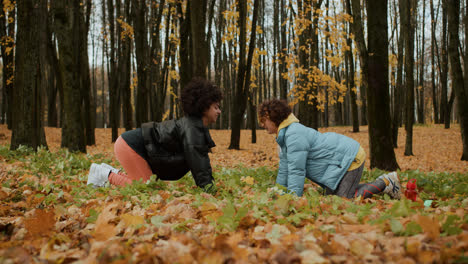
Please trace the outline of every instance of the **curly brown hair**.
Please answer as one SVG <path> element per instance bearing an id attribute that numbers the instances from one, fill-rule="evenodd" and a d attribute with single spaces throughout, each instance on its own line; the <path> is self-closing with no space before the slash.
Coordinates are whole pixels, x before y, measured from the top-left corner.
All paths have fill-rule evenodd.
<path id="1" fill-rule="evenodd" d="M 195 77 L 183 88 L 180 99 L 183 110 L 186 115 L 191 116 L 202 117 L 203 113 L 210 108 L 213 103 L 217 103 L 221 101 L 223 96 L 221 90 L 215 85 L 210 81 L 207 80 L 200 77 Z"/>
<path id="2" fill-rule="evenodd" d="M 268 118 L 270 120 L 278 126 L 290 115 L 292 111 L 288 104 L 286 100 L 271 99 L 273 100 L 268 100 L 261 103 L 261 104 L 258 108 L 259 121 L 262 123 Z"/>

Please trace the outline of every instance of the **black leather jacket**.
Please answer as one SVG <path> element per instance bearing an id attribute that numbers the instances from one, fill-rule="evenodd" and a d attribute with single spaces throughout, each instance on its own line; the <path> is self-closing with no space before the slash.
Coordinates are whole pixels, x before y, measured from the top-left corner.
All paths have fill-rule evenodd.
<path id="1" fill-rule="evenodd" d="M 208 153 L 215 145 L 207 129 L 200 118 L 192 117 L 184 117 L 178 120 L 171 120 L 160 122 L 151 122 L 142 124 L 142 132 L 148 157 L 148 162 L 152 170 L 160 179 L 167 180 L 177 180 L 181 178 L 190 170 L 197 186 L 203 187 L 208 184 L 213 183 L 212 170 Z"/>

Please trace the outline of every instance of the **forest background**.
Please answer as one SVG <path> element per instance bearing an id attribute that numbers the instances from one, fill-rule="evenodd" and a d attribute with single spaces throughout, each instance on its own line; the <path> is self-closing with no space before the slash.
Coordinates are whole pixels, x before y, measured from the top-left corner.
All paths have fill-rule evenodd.
<path id="1" fill-rule="evenodd" d="M 3 258 L 19 262 L 33 258 L 51 261 L 68 261 L 85 258 L 105 261 L 150 259 L 154 262 L 221 262 L 230 260 L 322 263 L 366 260 L 374 262 L 398 259 L 403 262 L 465 261 L 468 247 L 467 223 L 468 97 L 468 17 L 467 0 L 385 0 L 371 1 L 349 0 L 71 0 L 4 0 L 0 2 L 1 84 L 0 149 L 1 167 L 0 248 Z M 211 130 L 218 145 L 211 157 L 218 185 L 223 190 L 215 197 L 200 195 L 188 178 L 178 183 L 140 183 L 123 188 L 93 189 L 84 185 L 90 162 L 106 162 L 118 166 L 112 155 L 112 144 L 119 134 L 149 121 L 160 121 L 183 116 L 178 101 L 181 89 L 194 75 L 210 79 L 223 90 L 222 114 Z M 324 131 L 335 131 L 357 139 L 366 149 L 368 158 L 363 180 L 372 180 L 386 171 L 398 170 L 403 183 L 414 177 L 418 180 L 420 198 L 415 202 L 390 200 L 386 197 L 368 201 L 348 201 L 320 196 L 320 187 L 308 184 L 305 198 L 278 197 L 272 188 L 277 160 L 274 138 L 258 128 L 256 105 L 270 98 L 287 99 L 303 124 Z"/>
<path id="2" fill-rule="evenodd" d="M 451 121 L 459 122 L 463 147 L 462 160 L 468 160 L 467 112 L 466 49 L 466 3 L 462 1 L 381 1 L 376 8 L 370 3 L 358 1 L 287 1 L 217 1 L 213 0 L 177 1 L 79 1 L 67 2 L 42 0 L 21 2 L 2 1 L 0 35 L 2 42 L 2 81 L 1 120 L 13 131 L 11 150 L 22 144 L 33 147 L 46 145 L 43 126 L 62 127 L 62 147 L 86 153 L 86 146 L 95 144 L 95 127 L 112 127 L 112 143 L 118 136 L 117 128 L 133 129 L 143 122 L 177 118 L 182 115 L 178 100 L 181 88 L 194 76 L 201 76 L 211 80 L 223 89 L 222 115 L 214 128 L 231 129 L 230 149 L 239 149 L 240 128 L 252 129 L 252 141 L 256 140 L 255 131 L 258 126 L 255 108 L 260 102 L 269 98 L 288 99 L 302 123 L 314 128 L 336 125 L 352 125 L 355 132 L 359 131 L 359 125 L 369 125 L 371 167 L 390 170 L 398 168 L 393 149 L 397 146 L 398 128 L 404 125 L 406 132 L 405 155 L 413 155 L 413 124 L 442 123 L 448 128 Z"/>

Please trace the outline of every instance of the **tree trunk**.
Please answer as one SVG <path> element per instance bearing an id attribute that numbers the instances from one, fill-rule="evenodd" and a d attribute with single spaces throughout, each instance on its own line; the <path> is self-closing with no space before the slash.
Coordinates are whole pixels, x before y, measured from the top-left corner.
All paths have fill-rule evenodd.
<path id="1" fill-rule="evenodd" d="M 164 113 L 164 107 L 167 91 L 168 68 L 169 64 L 169 59 L 171 52 L 173 46 L 169 38 L 171 30 L 171 24 L 173 19 L 171 14 L 168 14 L 166 18 L 167 24 L 164 37 L 165 41 L 164 53 L 162 57 L 158 56 L 158 66 L 160 74 L 159 73 L 159 78 L 151 81 L 156 83 L 155 89 L 153 89 L 154 95 L 155 99 L 151 101 L 153 104 L 153 121 L 162 121 Z M 172 4 L 171 3 L 169 7 L 170 9 Z"/>
<path id="2" fill-rule="evenodd" d="M 191 55 L 190 45 L 191 41 L 191 31 L 190 6 L 188 3 L 184 16 L 183 11 L 182 4 L 178 1 L 177 7 L 179 14 L 179 18 L 180 28 L 179 26 L 180 36 L 179 56 L 180 64 L 179 66 L 180 70 L 179 72 L 180 76 L 180 85 L 182 88 L 191 80 L 193 73 L 192 74 Z"/>
<path id="3" fill-rule="evenodd" d="M 92 123 L 95 129 L 97 126 L 97 102 L 98 98 L 97 91 L 97 80 L 96 75 L 97 69 L 96 65 L 97 57 L 97 51 L 96 53 L 97 48 L 94 37 L 91 42 L 92 55 L 91 53 L 92 59 L 91 67 L 92 71 L 91 79 L 92 95 L 92 116 L 93 118 Z M 95 30 L 94 26 L 95 26 L 93 23 L 93 31 Z"/>
<path id="4" fill-rule="evenodd" d="M 285 23 L 286 19 L 286 13 L 285 0 L 281 0 L 280 3 L 280 23 L 281 27 L 280 32 L 280 42 L 279 46 L 281 50 L 280 51 L 280 58 L 281 58 L 279 66 L 280 73 L 279 74 L 279 79 L 280 99 L 287 99 L 288 80 L 283 77 L 283 74 L 286 74 L 288 70 L 287 68 L 286 61 L 286 54 L 287 54 L 286 50 L 287 46 L 286 31 L 286 27 Z"/>
<path id="5" fill-rule="evenodd" d="M 309 96 L 312 97 L 318 92 L 313 87 L 312 81 L 308 77 L 310 58 L 308 51 L 312 49 L 309 45 L 311 40 L 309 31 L 312 29 L 305 23 L 300 22 L 302 30 L 298 31 L 298 47 L 295 51 L 298 58 L 298 63 L 297 67 L 302 71 L 297 77 L 296 84 L 298 87 L 299 94 L 294 95 L 299 98 L 300 101 L 298 105 L 298 117 L 304 125 L 317 129 L 319 127 L 314 127 L 312 121 L 312 116 L 316 111 L 313 109 L 315 106 L 313 101 L 309 100 Z M 310 1 L 297 0 L 297 21 L 311 21 L 311 7 Z"/>
<path id="6" fill-rule="evenodd" d="M 431 75 L 432 97 L 433 103 L 434 119 L 434 123 L 437 124 L 440 122 L 439 119 L 439 109 L 437 95 L 437 88 L 435 82 L 435 74 L 436 70 L 435 59 L 435 53 L 436 37 L 435 26 L 437 22 L 434 17 L 434 10 L 433 1 L 435 0 L 431 0 L 430 2 L 431 18 Z"/>
<path id="7" fill-rule="evenodd" d="M 421 25 L 422 23 L 422 30 L 421 28 L 422 33 L 421 48 L 420 60 L 421 60 L 420 64 L 419 81 L 419 86 L 417 90 L 419 95 L 418 97 L 419 101 L 418 106 L 418 122 L 422 124 L 426 123 L 425 122 L 425 116 L 424 112 L 425 112 L 424 106 L 425 100 L 424 69 L 425 69 L 424 65 L 425 51 L 425 23 L 426 1 L 423 1 L 423 11 L 422 20 Z"/>
<path id="8" fill-rule="evenodd" d="M 447 0 L 442 0 L 442 14 L 443 12 L 442 21 L 442 32 L 441 57 L 440 73 L 441 89 L 441 116 L 440 121 L 444 123 L 446 128 L 450 128 L 450 114 L 448 106 L 448 101 L 447 97 L 448 93 L 448 64 L 447 41 Z"/>
<path id="9" fill-rule="evenodd" d="M 231 136 L 229 149 L 240 149 L 240 134 L 241 126 L 245 109 L 245 102 L 247 98 L 246 94 L 244 92 L 244 82 L 246 70 L 245 71 L 246 35 L 247 5 L 246 0 L 239 0 L 237 3 L 237 8 L 239 15 L 238 19 L 239 35 L 239 57 L 238 61 L 237 84 L 234 91 L 234 100 L 233 108 L 231 110 Z"/>
<path id="10" fill-rule="evenodd" d="M 138 80 L 137 89 L 137 98 L 135 107 L 136 109 L 136 127 L 140 127 L 142 123 L 148 122 L 148 102 L 149 98 L 147 82 L 147 75 L 149 68 L 149 47 L 147 37 L 147 29 L 148 25 L 146 24 L 147 18 L 147 9 L 145 0 L 137 0 L 132 2 L 132 9 L 133 23 L 135 38 L 135 54 L 137 66 L 137 76 Z"/>
<path id="11" fill-rule="evenodd" d="M 257 142 L 256 128 L 257 120 L 256 110 L 256 106 L 253 101 L 255 100 L 254 97 L 255 97 L 253 93 L 252 93 L 250 98 L 248 100 L 248 105 L 249 105 L 248 109 L 249 113 L 249 125 L 251 128 L 251 143 L 253 143 L 253 144 Z"/>
<path id="12" fill-rule="evenodd" d="M 123 123 L 126 131 L 133 130 L 133 111 L 131 101 L 131 63 L 130 58 L 132 47 L 132 38 L 131 34 L 124 29 L 124 34 L 120 34 L 121 44 L 121 48 L 119 52 L 119 79 L 120 77 L 119 85 L 119 89 L 122 94 L 122 101 Z M 130 10 L 130 0 L 124 0 L 124 13 L 121 17 L 122 21 L 119 26 L 122 28 L 127 25 L 131 25 Z"/>
<path id="13" fill-rule="evenodd" d="M 461 160 L 468 161 L 468 86 L 463 74 L 460 59 L 460 55 L 458 47 L 460 38 L 459 34 L 460 18 L 459 20 L 460 0 L 450 0 L 448 7 L 448 32 L 449 36 L 448 41 L 448 52 L 450 61 L 451 69 L 452 86 L 456 94 L 458 114 L 460 121 L 460 125 L 463 147 L 463 151 Z M 465 67 L 465 74 L 467 71 Z"/>
<path id="14" fill-rule="evenodd" d="M 352 45 L 352 41 L 350 37 L 349 36 L 351 33 L 351 28 L 349 28 L 348 36 L 347 40 L 347 44 L 349 48 L 346 52 L 345 56 L 347 56 L 347 60 L 349 65 L 349 77 L 347 80 L 348 87 L 351 99 L 352 122 L 353 128 L 353 132 L 359 132 L 359 120 L 357 102 L 357 88 L 355 85 L 354 74 L 355 76 L 354 61 L 352 50 L 353 50 Z M 351 7 L 348 5 L 346 6 L 348 14 L 349 13 L 351 13 L 350 10 Z"/>
<path id="15" fill-rule="evenodd" d="M 3 1 L 0 1 L 0 29 L 1 53 L 3 65 L 1 74 L 3 83 L 2 96 L 2 105 L 0 123 L 4 124 L 6 121 L 8 129 L 12 129 L 12 118 L 14 105 L 10 104 L 13 100 L 14 70 L 14 53 L 13 55 L 15 44 L 15 26 L 16 14 L 14 6 L 10 6 L 8 11 L 4 5 Z"/>
<path id="16" fill-rule="evenodd" d="M 191 28 L 192 50 L 191 54 L 193 59 L 192 70 L 194 76 L 205 78 L 207 77 L 206 71 L 208 63 L 208 46 L 206 42 L 206 33 L 205 29 L 206 25 L 206 20 L 207 0 L 191 0 L 189 2 L 191 14 L 190 13 L 191 24 L 190 22 Z"/>
<path id="17" fill-rule="evenodd" d="M 277 59 L 278 59 L 276 55 L 279 54 L 280 50 L 279 45 L 279 35 L 280 37 L 279 31 L 279 27 L 280 23 L 279 18 L 279 9 L 280 11 L 279 5 L 280 1 L 273 1 L 273 9 L 274 7 L 273 14 L 273 60 L 272 58 L 273 68 L 272 72 L 273 76 L 273 84 L 272 82 L 273 88 L 273 98 L 277 98 L 278 84 L 278 78 L 277 76 L 278 72 L 277 68 L 278 66 Z M 281 74 L 279 74 L 279 75 L 281 79 Z"/>
<path id="18" fill-rule="evenodd" d="M 328 87 L 325 86 L 323 89 L 324 89 L 325 97 L 325 101 L 323 126 L 325 127 L 329 127 L 329 92 Z M 331 76 L 330 71 L 329 62 L 326 58 L 324 63 L 325 67 L 325 74 Z M 327 35 L 325 39 L 325 47 L 323 47 L 327 50 L 329 49 L 330 37 L 327 33 Z M 329 12 L 329 0 L 327 0 L 325 6 L 326 11 L 326 15 L 328 18 Z M 326 22 L 326 31 L 329 32 L 330 30 L 329 24 L 329 20 L 327 18 Z"/>
<path id="19" fill-rule="evenodd" d="M 115 27 L 114 10 L 120 8 L 116 8 L 113 3 L 114 0 L 107 0 L 108 21 L 107 22 L 109 26 L 110 46 L 109 48 L 110 52 L 110 68 L 108 74 L 109 82 L 108 80 L 109 94 L 109 121 L 112 131 L 111 141 L 114 143 L 118 136 L 118 129 L 120 126 L 120 94 L 118 84 L 118 73 L 116 53 L 118 50 L 115 37 L 116 33 Z M 117 3 L 121 0 L 116 0 Z"/>
<path id="20" fill-rule="evenodd" d="M 47 80 L 46 88 L 47 100 L 47 123 L 49 127 L 58 127 L 58 122 L 57 99 L 58 93 L 62 86 L 62 82 L 57 58 L 55 41 L 52 38 L 53 10 L 51 9 L 47 15 L 48 19 L 45 25 L 45 31 L 43 35 L 43 39 L 41 41 L 43 49 L 41 53 L 45 56 L 44 61 L 45 59 L 47 65 L 45 68 L 46 72 L 42 74 Z"/>
<path id="21" fill-rule="evenodd" d="M 160 36 L 161 32 L 160 25 L 162 20 L 165 0 L 157 6 L 153 3 L 152 8 L 152 20 L 157 21 L 151 25 L 151 30 L 150 34 L 152 37 L 150 51 L 150 56 L 151 60 L 150 65 L 151 72 L 147 86 L 151 88 L 149 92 L 150 100 L 150 119 L 154 121 L 161 121 L 164 109 L 164 104 L 166 88 L 164 80 L 165 76 L 164 69 L 164 65 L 168 65 L 164 60 L 164 54 L 162 54 L 162 44 Z M 166 18 L 168 24 L 166 27 L 166 37 L 170 28 L 169 24 L 171 20 L 171 14 L 169 13 Z M 188 3 L 185 20 L 187 20 L 190 13 Z M 181 20 L 183 17 L 182 8 L 179 3 L 181 15 Z M 164 53 L 167 54 L 167 48 Z"/>
<path id="22" fill-rule="evenodd" d="M 403 76 L 403 69 L 404 47 L 404 39 L 403 18 L 400 14 L 400 30 L 398 39 L 397 72 L 395 89 L 394 98 L 394 104 L 392 124 L 392 136 L 394 149 L 398 147 L 398 131 L 401 123 L 402 117 L 402 106 L 403 102 L 402 98 L 403 92 L 403 86 L 402 82 Z M 401 1 L 398 2 L 401 3 Z"/>
<path id="23" fill-rule="evenodd" d="M 412 146 L 413 138 L 414 110 L 415 110 L 414 103 L 414 78 L 413 74 L 414 60 L 414 28 L 415 30 L 414 20 L 413 16 L 415 13 L 416 6 L 414 4 L 414 0 L 406 1 L 408 0 L 401 0 L 403 9 L 400 13 L 403 14 L 402 18 L 404 18 L 403 25 L 405 33 L 405 65 L 406 99 L 406 114 L 405 127 L 406 133 L 405 156 L 409 156 L 413 155 L 413 148 Z"/>
<path id="24" fill-rule="evenodd" d="M 232 110 L 231 119 L 231 140 L 229 149 L 240 149 L 240 131 L 247 102 L 250 83 L 250 75 L 253 53 L 255 48 L 256 30 L 256 25 L 258 14 L 258 10 L 259 0 L 254 0 L 254 6 L 250 40 L 247 63 L 245 59 L 246 44 L 245 46 L 246 38 L 247 3 L 246 0 L 241 0 L 236 4 L 239 11 L 239 18 L 238 22 L 239 28 L 239 43 L 240 47 L 239 54 L 239 62 L 238 67 L 237 84 L 234 97 L 235 104 Z"/>
<path id="25" fill-rule="evenodd" d="M 364 35 L 363 25 L 361 17 L 361 6 L 359 0 L 351 0 L 347 0 L 347 6 L 350 6 L 351 8 L 348 12 L 353 18 L 352 30 L 355 36 L 355 41 L 358 48 L 360 61 L 361 73 L 362 77 L 361 79 L 360 96 L 362 105 L 361 106 L 361 121 L 362 125 L 368 125 L 368 113 L 367 106 L 368 102 L 366 102 L 368 97 L 367 95 L 368 85 L 368 58 L 366 43 Z"/>
<path id="26" fill-rule="evenodd" d="M 80 77 L 82 96 L 84 118 L 86 145 L 95 145 L 95 133 L 94 135 L 95 124 L 91 121 L 93 121 L 92 109 L 95 109 L 92 105 L 91 86 L 91 82 L 89 69 L 88 46 L 88 36 L 90 20 L 91 8 L 91 0 L 86 0 L 86 5 L 82 6 L 80 3 L 79 10 L 80 13 L 74 13 L 79 15 L 79 23 L 78 28 L 80 37 L 79 40 L 79 56 L 80 62 L 79 64 L 81 68 L 80 71 Z"/>
<path id="27" fill-rule="evenodd" d="M 36 43 L 45 32 L 46 16 L 47 8 L 45 0 L 25 0 L 17 2 L 17 9 L 18 13 L 15 64 L 16 66 L 13 99 L 13 112 L 12 135 L 10 149 L 15 150 L 21 145 L 31 147 L 35 150 L 40 146 L 47 146 L 42 120 L 41 79 L 42 81 L 41 70 L 43 61 L 40 60 L 40 46 Z"/>
<path id="28" fill-rule="evenodd" d="M 211 0 L 210 5 L 209 3 L 208 22 L 208 26 L 206 36 L 206 48 L 207 58 L 212 58 L 210 45 L 212 38 L 212 25 L 214 17 L 214 9 L 216 1 L 217 0 Z M 208 80 L 212 80 L 211 73 L 211 59 L 207 59 L 207 78 Z M 217 51 L 216 49 L 215 54 Z"/>
<path id="29" fill-rule="evenodd" d="M 311 45 L 309 57 L 310 56 L 309 66 L 319 68 L 319 40 L 318 36 L 319 28 L 319 15 L 320 17 L 319 11 L 321 7 L 323 0 L 313 0 L 311 4 L 310 4 L 313 8 L 312 13 L 310 19 L 312 20 L 312 24 L 310 26 L 309 30 Z M 318 130 L 319 124 L 319 104 L 316 98 L 313 98 L 311 106 L 310 104 L 311 111 L 310 115 L 311 119 L 311 127 Z M 318 93 L 319 87 L 316 91 L 317 95 Z M 314 86 L 316 84 L 311 84 Z"/>
<path id="30" fill-rule="evenodd" d="M 102 113 L 102 127 L 107 128 L 107 118 L 106 111 L 107 107 L 106 105 L 106 101 L 107 95 L 106 97 L 105 80 L 105 67 L 109 65 L 108 63 L 105 63 L 105 57 L 109 58 L 108 57 L 107 50 L 107 42 L 105 38 L 102 38 L 102 50 L 101 71 L 101 81 L 102 95 L 101 93 L 102 103 L 101 107 Z M 106 5 L 105 0 L 103 0 L 102 3 L 102 23 L 103 25 L 107 24 L 106 17 Z M 107 29 L 104 25 L 103 30 L 104 35 L 107 35 Z M 109 67 L 107 67 L 107 74 L 109 74 Z M 109 81 L 109 76 L 108 79 Z"/>
<path id="31" fill-rule="evenodd" d="M 368 22 L 368 86 L 367 100 L 369 109 L 368 122 L 369 120 L 369 137 L 371 168 L 379 168 L 384 170 L 393 171 L 399 168 L 397 164 L 393 147 L 391 129 L 391 122 L 389 102 L 388 82 L 388 39 L 387 4 L 387 0 L 380 0 L 376 1 L 369 1 L 367 6 Z"/>
<path id="32" fill-rule="evenodd" d="M 58 127 L 57 95 L 59 91 L 59 87 L 62 87 L 61 75 L 59 74 L 58 61 L 56 51 L 56 46 L 52 39 L 52 32 L 51 28 L 52 22 L 50 18 L 46 26 L 46 34 L 45 38 L 46 44 L 46 54 L 49 66 L 49 80 L 47 100 L 47 112 L 48 116 L 47 121 L 49 127 Z"/>
<path id="33" fill-rule="evenodd" d="M 225 11 L 226 0 L 222 0 L 218 8 L 218 12 L 215 19 L 216 29 L 215 37 L 216 39 L 216 43 L 215 50 L 218 51 L 214 53 L 215 58 L 214 62 L 215 62 L 214 66 L 215 76 L 215 84 L 226 89 L 222 82 L 226 72 L 224 65 L 224 46 L 222 40 L 222 36 L 224 31 L 225 25 L 225 21 L 223 16 L 223 12 Z M 223 128 L 223 123 L 225 120 L 228 109 L 226 102 L 226 94 L 224 94 L 223 102 L 222 100 L 221 105 L 222 112 L 217 122 L 216 127 L 217 129 Z"/>
<path id="34" fill-rule="evenodd" d="M 82 68 L 81 66 L 80 49 L 75 48 L 75 45 L 80 42 L 81 37 L 79 29 L 80 19 L 79 15 L 72 16 L 72 14 L 80 14 L 80 1 L 76 0 L 68 2 L 57 0 L 53 1 L 55 27 L 55 31 L 57 36 L 59 54 L 59 63 L 60 73 L 63 77 L 63 104 L 62 141 L 61 146 L 72 151 L 86 152 L 86 144 L 83 115 L 81 106 L 82 98 L 82 88 L 80 81 Z"/>
<path id="35" fill-rule="evenodd" d="M 222 56 L 223 56 L 221 64 L 222 65 L 223 73 L 223 81 L 224 87 L 223 98 L 223 102 L 222 102 L 224 107 L 221 116 L 222 119 L 221 128 L 226 129 L 230 128 L 229 127 L 230 121 L 230 114 L 232 113 L 231 100 L 231 93 L 233 90 L 229 76 L 230 76 L 230 71 L 229 67 L 227 45 L 223 44 L 222 52 L 223 52 Z"/>

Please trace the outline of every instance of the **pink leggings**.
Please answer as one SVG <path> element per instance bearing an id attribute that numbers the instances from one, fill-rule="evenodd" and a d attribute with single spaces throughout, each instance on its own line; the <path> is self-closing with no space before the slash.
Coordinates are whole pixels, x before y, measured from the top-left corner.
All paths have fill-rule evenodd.
<path id="1" fill-rule="evenodd" d="M 110 183 L 116 185 L 123 186 L 127 184 L 131 184 L 133 180 L 137 180 L 141 179 L 145 182 L 150 179 L 150 177 L 153 173 L 147 161 L 134 151 L 125 141 L 120 135 L 114 145 L 114 149 L 115 155 L 117 159 L 126 172 L 127 174 L 121 172 L 118 174 L 111 172 L 108 179 Z"/>

